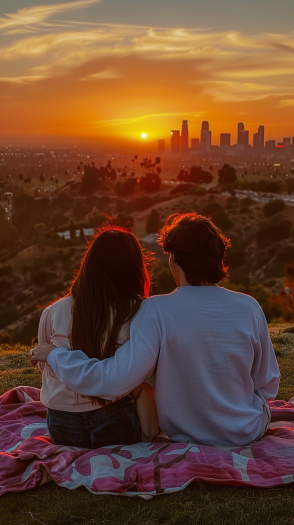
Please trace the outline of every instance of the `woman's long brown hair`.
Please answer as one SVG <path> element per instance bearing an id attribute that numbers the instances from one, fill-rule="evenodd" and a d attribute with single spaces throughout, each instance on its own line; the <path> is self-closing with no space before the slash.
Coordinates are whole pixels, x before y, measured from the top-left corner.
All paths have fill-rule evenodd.
<path id="1" fill-rule="evenodd" d="M 97 358 L 101 360 L 113 356 L 117 348 L 118 337 L 122 326 L 125 322 L 131 320 L 140 307 L 142 300 L 149 296 L 150 286 L 150 278 L 148 270 L 148 257 L 144 255 L 140 244 L 136 238 L 128 229 L 114 224 L 108 223 L 99 229 L 84 256 L 78 273 L 71 286 L 70 293 L 74 299 L 72 313 L 72 327 L 69 336 L 72 349 L 81 349 L 90 358 Z M 107 402 L 103 399 L 96 398 L 103 407 Z"/>

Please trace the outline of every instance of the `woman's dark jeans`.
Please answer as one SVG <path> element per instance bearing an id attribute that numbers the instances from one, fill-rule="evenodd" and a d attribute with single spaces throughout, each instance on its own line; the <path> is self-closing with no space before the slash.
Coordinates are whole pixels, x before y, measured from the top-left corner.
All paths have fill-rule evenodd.
<path id="1" fill-rule="evenodd" d="M 140 425 L 136 410 L 136 405 L 134 400 L 131 395 L 128 395 L 102 409 L 102 408 L 86 412 L 68 412 L 48 409 L 47 414 L 47 422 L 50 435 L 54 444 L 81 447 L 93 449 L 109 445 L 125 445 L 132 444 L 138 441 L 140 434 Z"/>

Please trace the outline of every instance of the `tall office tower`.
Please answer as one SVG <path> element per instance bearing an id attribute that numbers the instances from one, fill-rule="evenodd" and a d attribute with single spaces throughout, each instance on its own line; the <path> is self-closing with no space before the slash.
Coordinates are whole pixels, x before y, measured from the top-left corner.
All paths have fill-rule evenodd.
<path id="1" fill-rule="evenodd" d="M 258 133 L 254 133 L 253 136 L 253 148 L 257 150 L 261 149 L 260 148 L 259 143 L 259 135 Z"/>
<path id="2" fill-rule="evenodd" d="M 192 138 L 191 141 L 191 150 L 194 151 L 200 150 L 200 142 L 199 138 Z"/>
<path id="3" fill-rule="evenodd" d="M 211 147 L 211 132 L 209 129 L 209 123 L 208 121 L 204 121 L 202 122 L 201 133 L 201 147 L 204 152 L 206 152 L 210 151 Z"/>
<path id="4" fill-rule="evenodd" d="M 259 147 L 262 151 L 264 148 L 264 141 L 265 129 L 263 125 L 260 125 L 258 128 L 259 143 Z"/>
<path id="5" fill-rule="evenodd" d="M 204 121 L 202 122 L 201 131 L 201 143 L 205 143 L 206 139 L 206 132 L 209 131 L 209 123 L 208 121 Z"/>
<path id="6" fill-rule="evenodd" d="M 237 131 L 237 144 L 241 144 L 243 143 L 241 139 L 241 135 L 243 131 L 244 133 L 245 128 L 243 123 L 239 122 L 238 124 Z"/>
<path id="7" fill-rule="evenodd" d="M 171 130 L 171 152 L 174 153 L 178 152 L 180 151 L 181 141 L 180 130 Z"/>
<path id="8" fill-rule="evenodd" d="M 229 133 L 221 133 L 220 136 L 220 147 L 226 147 L 231 145 L 231 134 Z"/>
<path id="9" fill-rule="evenodd" d="M 247 130 L 245 130 L 244 125 L 243 123 L 238 123 L 237 138 L 237 144 L 246 147 L 249 145 L 249 131 Z"/>
<path id="10" fill-rule="evenodd" d="M 165 140 L 163 139 L 159 139 L 158 142 L 158 153 L 164 153 L 165 151 Z"/>
<path id="11" fill-rule="evenodd" d="M 181 145 L 181 149 L 186 152 L 189 148 L 189 141 L 188 124 L 188 120 L 183 120 L 182 123 Z"/>

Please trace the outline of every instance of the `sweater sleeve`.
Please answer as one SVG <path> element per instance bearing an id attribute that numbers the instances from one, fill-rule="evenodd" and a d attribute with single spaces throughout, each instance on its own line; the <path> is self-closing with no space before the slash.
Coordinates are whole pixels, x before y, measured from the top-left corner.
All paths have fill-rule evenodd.
<path id="1" fill-rule="evenodd" d="M 255 357 L 252 370 L 252 375 L 254 382 L 255 391 L 259 396 L 262 399 L 266 402 L 275 398 L 278 392 L 280 377 L 280 373 L 273 346 L 269 334 L 267 322 L 263 313 L 260 308 L 260 314 L 258 319 L 259 337 L 255 350 Z"/>
<path id="2" fill-rule="evenodd" d="M 100 361 L 96 359 L 90 359 L 80 350 L 69 352 L 63 348 L 54 349 L 48 356 L 47 362 L 61 382 L 80 394 L 100 397 L 112 400 L 132 390 L 144 381 L 149 379 L 155 367 L 160 347 L 160 335 L 157 322 L 149 318 L 145 308 L 144 311 L 137 314 L 135 324 L 131 323 L 130 339 L 118 349 L 113 357 Z M 139 324 L 141 328 L 140 334 L 136 328 Z"/>
<path id="3" fill-rule="evenodd" d="M 40 320 L 38 330 L 38 344 L 41 345 L 51 344 L 52 326 L 51 313 L 51 309 L 52 308 L 48 307 L 43 310 Z M 38 362 L 38 366 L 40 371 L 43 372 L 45 365 L 46 364 L 42 362 Z"/>
<path id="4" fill-rule="evenodd" d="M 143 382 L 149 376 L 155 365 L 156 361 L 156 357 L 134 331 L 132 339 L 120 347 L 112 358 L 105 359 L 101 361 L 95 358 L 89 359 L 85 353 L 79 350 L 71 352 L 61 347 L 53 350 L 48 357 L 47 362 L 61 382 L 80 394 L 84 395 L 101 397 L 112 400 L 130 391 Z"/>

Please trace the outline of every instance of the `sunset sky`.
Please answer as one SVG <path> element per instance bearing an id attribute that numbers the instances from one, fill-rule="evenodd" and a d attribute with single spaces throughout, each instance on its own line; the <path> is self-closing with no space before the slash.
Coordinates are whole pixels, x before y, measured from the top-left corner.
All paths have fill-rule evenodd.
<path id="1" fill-rule="evenodd" d="M 12 144 L 70 144 L 90 142 L 99 144 L 130 145 L 142 141 L 141 133 L 147 133 L 146 141 L 151 143 L 160 138 L 169 139 L 171 129 L 179 129 L 183 118 L 189 119 L 190 137 L 198 137 L 202 120 L 210 120 L 214 143 L 218 144 L 220 131 L 231 132 L 235 142 L 237 121 L 243 121 L 252 134 L 260 123 L 265 125 L 267 139 L 294 135 L 294 0 L 288 0 L 180 0 L 82 0 L 59 3 L 43 0 L 41 5 L 35 0 L 1 0 L 0 27 L 0 145 Z"/>

